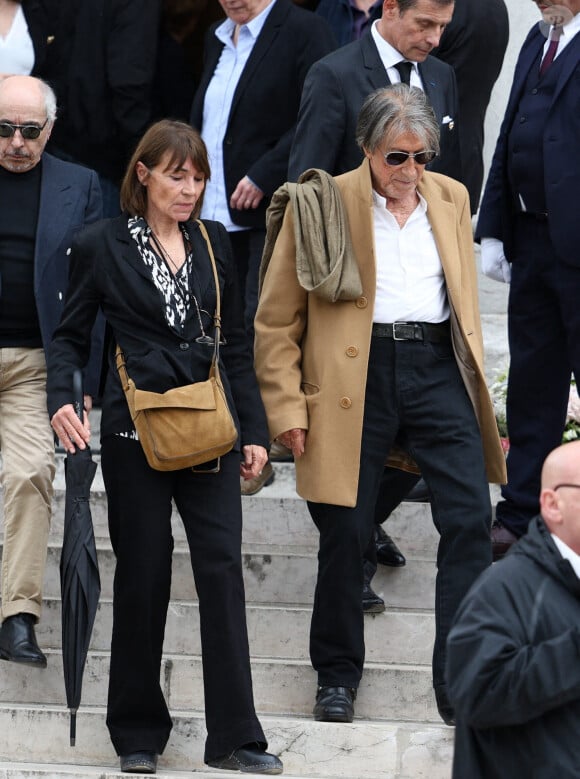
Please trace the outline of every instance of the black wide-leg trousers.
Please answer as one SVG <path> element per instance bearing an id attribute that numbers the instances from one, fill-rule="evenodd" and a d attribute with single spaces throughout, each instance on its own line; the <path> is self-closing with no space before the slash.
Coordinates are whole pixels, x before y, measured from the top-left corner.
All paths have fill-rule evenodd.
<path id="1" fill-rule="evenodd" d="M 145 750 L 163 753 L 172 725 L 160 680 L 161 661 L 167 611 L 170 595 L 173 542 L 171 527 L 172 497 L 182 518 L 187 536 L 199 603 L 207 735 L 205 759 L 217 758 L 248 742 L 267 744 L 254 708 L 245 612 L 245 599 L 241 561 L 241 537 L 242 519 L 239 483 L 240 452 L 232 452 L 222 458 L 219 474 L 197 474 L 188 469 L 171 472 L 158 472 L 148 466 L 139 442 L 113 435 L 102 441 L 102 467 L 108 502 L 109 530 L 116 561 L 114 583 L 113 624 L 107 722 L 113 745 L 119 755 Z"/>
<path id="2" fill-rule="evenodd" d="M 311 661 L 318 674 L 318 685 L 358 687 L 362 675 L 365 651 L 362 603 L 363 555 L 373 531 L 375 504 L 387 454 L 397 435 L 418 464 L 431 492 L 433 520 L 440 534 L 435 597 L 436 635 L 433 658 L 433 683 L 435 687 L 444 685 L 445 643 L 455 612 L 464 594 L 477 577 L 491 562 L 490 526 L 491 508 L 480 434 L 475 415 L 460 375 L 450 343 L 410 342 L 373 337 L 368 368 L 357 501 L 355 508 L 308 502 L 310 513 L 320 532 L 319 563 L 312 618 L 310 642 Z"/>

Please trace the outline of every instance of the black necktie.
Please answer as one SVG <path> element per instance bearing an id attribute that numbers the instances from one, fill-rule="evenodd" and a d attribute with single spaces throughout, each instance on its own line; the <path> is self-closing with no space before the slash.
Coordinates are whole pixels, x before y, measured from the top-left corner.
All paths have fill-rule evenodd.
<path id="1" fill-rule="evenodd" d="M 395 67 L 399 73 L 401 81 L 401 83 L 404 83 L 410 86 L 410 77 L 413 66 L 411 62 L 403 60 L 395 64 L 394 68 Z"/>

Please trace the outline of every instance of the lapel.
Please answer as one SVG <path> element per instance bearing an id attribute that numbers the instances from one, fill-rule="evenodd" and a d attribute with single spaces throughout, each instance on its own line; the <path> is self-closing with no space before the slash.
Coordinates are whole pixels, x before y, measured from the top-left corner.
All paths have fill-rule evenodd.
<path id="1" fill-rule="evenodd" d="M 213 75 L 222 52 L 224 45 L 215 35 L 215 28 L 223 22 L 219 22 L 215 27 L 208 41 L 207 47 L 206 57 L 200 82 L 195 94 L 192 106 L 191 123 L 200 131 L 203 121 L 203 109 L 206 92 L 210 81 Z"/>
<path id="2" fill-rule="evenodd" d="M 553 106 L 567 82 L 578 67 L 580 56 L 580 34 L 577 34 L 564 50 L 566 55 L 563 64 L 557 83 L 553 98 L 552 105 Z"/>
<path id="3" fill-rule="evenodd" d="M 381 59 L 375 43 L 371 34 L 366 34 L 360 40 L 360 45 L 364 68 L 366 69 L 367 75 L 373 86 L 373 90 L 390 85 L 388 74 Z"/>
<path id="4" fill-rule="evenodd" d="M 230 124 L 238 103 L 247 87 L 251 85 L 255 89 L 260 89 L 260 80 L 254 77 L 264 57 L 274 46 L 283 28 L 283 24 L 289 10 L 286 0 L 276 0 L 256 40 L 249 57 L 239 79 L 233 98 L 229 120 Z"/>
<path id="5" fill-rule="evenodd" d="M 513 118 L 515 112 L 523 89 L 530 71 L 536 64 L 545 43 L 545 38 L 540 31 L 538 24 L 530 32 L 522 47 L 519 59 L 514 74 L 514 78 L 507 108 L 506 114 Z"/>
<path id="6" fill-rule="evenodd" d="M 461 257 L 457 234 L 456 206 L 447 197 L 436 179 L 436 175 L 425 172 L 418 187 L 418 192 L 426 199 L 428 206 L 427 213 L 442 264 L 448 294 L 451 304 L 460 318 L 462 314 L 461 307 Z"/>
<path id="7" fill-rule="evenodd" d="M 368 299 L 370 305 L 374 304 L 376 288 L 376 265 L 374 240 L 372 186 L 369 163 L 366 157 L 358 168 L 337 178 L 336 181 L 340 189 L 347 213 L 352 242 L 358 262 L 364 294 Z"/>
<path id="8" fill-rule="evenodd" d="M 424 90 L 437 117 L 439 124 L 443 120 L 445 108 L 443 98 L 443 94 L 440 83 L 435 76 L 431 63 L 430 56 L 425 61 L 417 64 Z M 455 117 L 450 118 L 455 119 Z"/>
<path id="9" fill-rule="evenodd" d="M 66 177 L 62 176 L 59 167 L 58 161 L 50 155 L 45 153 L 42 158 L 42 166 L 38 222 L 34 256 L 35 268 L 35 278 L 39 286 L 44 272 L 49 266 L 55 254 L 71 227 L 72 216 L 76 203 L 73 189 Z"/>

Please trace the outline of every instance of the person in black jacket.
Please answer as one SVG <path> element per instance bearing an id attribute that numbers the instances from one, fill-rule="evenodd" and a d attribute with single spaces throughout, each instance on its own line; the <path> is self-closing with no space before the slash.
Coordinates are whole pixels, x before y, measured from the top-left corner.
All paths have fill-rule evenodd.
<path id="1" fill-rule="evenodd" d="M 47 394 L 52 427 L 68 452 L 85 446 L 90 433 L 74 413 L 71 396 L 73 370 L 84 365 L 88 356 L 88 332 L 100 308 L 106 318 L 111 336 L 102 406 L 102 468 L 108 504 L 109 531 L 116 561 L 107 725 L 124 772 L 155 773 L 157 756 L 163 752 L 173 725 L 160 683 L 164 630 L 170 595 L 173 542 L 171 523 L 173 499 L 186 529 L 199 603 L 207 735 L 204 760 L 212 767 L 269 774 L 282 772 L 282 762 L 266 751 L 267 743 L 254 709 L 241 561 L 241 501 L 238 478 L 254 478 L 267 459 L 268 432 L 249 345 L 243 327 L 241 304 L 227 233 L 220 223 L 206 222 L 216 261 L 220 289 L 216 290 L 208 248 L 195 216 L 199 211 L 210 170 L 205 145 L 197 133 L 186 123 L 164 120 L 151 126 L 135 150 L 120 191 L 124 213 L 116 219 L 104 220 L 79 235 L 72 248 L 70 290 L 49 356 Z M 226 398 L 238 430 L 238 441 L 227 455 L 198 467 L 162 472 L 149 467 L 137 436 L 115 364 L 115 345 L 123 349 L 128 373 L 139 389 L 158 393 L 207 379 L 213 352 L 215 295 L 220 294 L 224 343 L 219 357 Z"/>
<path id="2" fill-rule="evenodd" d="M 549 454 L 543 466 L 540 498 L 541 514 L 533 519 L 526 534 L 503 560 L 488 568 L 472 587 L 459 608 L 447 642 L 447 680 L 449 696 L 455 708 L 457 718 L 453 772 L 453 779 L 528 779 L 576 779 L 580 774 L 578 735 L 580 731 L 580 441 L 560 446 Z"/>
<path id="3" fill-rule="evenodd" d="M 57 156 L 77 162 L 92 168 L 98 173 L 103 195 L 103 209 L 105 217 L 119 214 L 119 184 L 133 150 L 152 120 L 154 111 L 153 96 L 162 0 L 61 0 L 57 3 L 52 0 L 54 39 L 49 48 L 44 76 L 55 90 L 60 108 L 58 125 L 52 135 L 49 150 Z"/>

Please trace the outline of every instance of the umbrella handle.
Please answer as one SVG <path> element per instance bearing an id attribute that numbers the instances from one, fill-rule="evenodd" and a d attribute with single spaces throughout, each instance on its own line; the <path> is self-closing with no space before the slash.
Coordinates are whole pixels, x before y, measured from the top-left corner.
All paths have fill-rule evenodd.
<path id="1" fill-rule="evenodd" d="M 73 403 L 75 411 L 81 422 L 84 422 L 84 414 L 83 416 L 84 408 L 83 383 L 82 372 L 80 369 L 75 369 L 73 373 Z"/>

